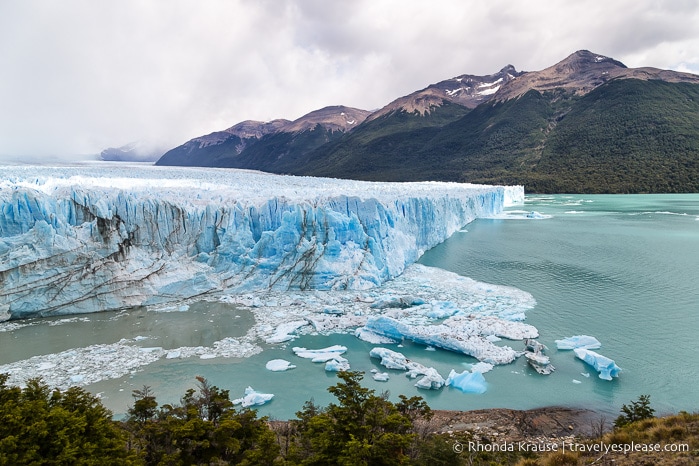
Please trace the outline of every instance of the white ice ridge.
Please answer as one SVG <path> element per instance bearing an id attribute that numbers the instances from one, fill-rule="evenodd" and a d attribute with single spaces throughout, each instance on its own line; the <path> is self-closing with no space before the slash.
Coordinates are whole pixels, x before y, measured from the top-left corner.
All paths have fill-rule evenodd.
<path id="1" fill-rule="evenodd" d="M 496 215 L 506 204 L 523 198 L 523 188 L 432 182 L 408 183 L 381 183 L 270 175 L 256 172 L 235 170 L 113 165 L 84 165 L 60 167 L 32 166 L 0 167 L 4 179 L 0 180 L 0 318 L 7 318 L 91 312 L 175 301 L 222 290 L 237 293 L 255 290 L 368 289 L 395 277 L 427 251 L 476 218 Z"/>

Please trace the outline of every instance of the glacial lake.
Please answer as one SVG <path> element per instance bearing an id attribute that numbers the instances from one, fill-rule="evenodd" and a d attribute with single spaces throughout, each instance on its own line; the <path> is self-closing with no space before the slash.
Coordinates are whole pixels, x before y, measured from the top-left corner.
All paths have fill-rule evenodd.
<path id="1" fill-rule="evenodd" d="M 527 196 L 525 206 L 516 206 L 501 219 L 478 219 L 423 256 L 419 263 L 444 269 L 484 282 L 516 287 L 533 295 L 538 304 L 527 312 L 526 322 L 537 327 L 557 371 L 544 377 L 530 369 L 522 358 L 509 365 L 498 366 L 484 375 L 489 387 L 485 394 L 465 394 L 450 388 L 437 391 L 417 390 L 403 372 L 392 371 L 389 382 L 375 382 L 369 370 L 386 370 L 367 354 L 375 346 L 346 333 L 324 336 L 305 335 L 281 345 L 260 344 L 263 351 L 248 358 L 161 359 L 121 378 L 101 381 L 86 388 L 99 394 L 106 405 L 120 418 L 132 401 L 131 391 L 149 384 L 161 403 L 175 403 L 199 374 L 230 393 L 232 398 L 241 397 L 247 385 L 276 397 L 257 411 L 276 419 L 292 418 L 309 398 L 322 406 L 335 400 L 326 390 L 339 380 L 320 365 L 294 356 L 290 347 L 319 348 L 335 344 L 345 345 L 352 369 L 366 371 L 365 385 L 380 392 L 387 389 L 395 400 L 399 394 L 423 396 L 433 409 L 530 408 L 553 405 L 589 408 L 616 416 L 621 405 L 648 393 L 657 412 L 697 411 L 695 390 L 699 382 L 699 194 L 683 195 L 583 195 Z M 209 345 L 222 338 L 243 336 L 254 320 L 249 310 L 222 303 L 192 303 L 182 311 L 175 306 L 170 312 L 132 311 L 75 316 L 57 325 L 36 324 L 0 333 L 0 364 L 99 343 L 114 343 L 123 338 L 138 340 L 138 345 L 171 347 Z M 603 343 L 598 352 L 615 360 L 622 369 L 620 377 L 610 382 L 599 379 L 596 372 L 568 351 L 557 351 L 554 340 L 578 334 L 593 335 Z M 435 367 L 445 378 L 452 368 L 459 372 L 476 362 L 473 358 L 441 350 L 431 351 L 406 341 L 401 348 L 384 344 L 427 366 Z M 298 367 L 285 373 L 265 370 L 266 361 L 280 358 L 290 361 Z M 525 220 L 523 212 L 537 211 L 547 218 Z M 504 341 L 500 342 L 521 350 L 521 343 Z"/>

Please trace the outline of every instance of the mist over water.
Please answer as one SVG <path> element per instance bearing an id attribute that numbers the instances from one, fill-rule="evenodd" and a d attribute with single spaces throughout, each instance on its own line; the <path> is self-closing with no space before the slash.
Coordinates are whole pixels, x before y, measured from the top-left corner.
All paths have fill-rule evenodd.
<path id="1" fill-rule="evenodd" d="M 417 390 L 403 372 L 389 371 L 391 378 L 387 383 L 372 381 L 370 369 L 386 370 L 367 354 L 375 346 L 346 333 L 323 336 L 306 335 L 283 345 L 261 345 L 265 351 L 247 358 L 162 359 L 128 375 L 87 386 L 93 393 L 100 393 L 105 404 L 118 416 L 127 411 L 133 390 L 149 384 L 161 403 L 175 403 L 194 382 L 195 376 L 202 375 L 237 399 L 248 385 L 261 392 L 276 394 L 272 402 L 258 409 L 261 414 L 281 419 L 292 418 L 309 398 L 321 405 L 334 401 L 326 389 L 338 381 L 334 374 L 324 372 L 324 366 L 294 356 L 292 346 L 319 348 L 337 343 L 349 347 L 345 355 L 354 370 L 366 371 L 365 384 L 379 392 L 387 390 L 395 400 L 399 394 L 422 395 L 434 409 L 526 408 L 553 405 L 586 407 L 616 415 L 621 405 L 648 393 L 658 413 L 682 410 L 697 411 L 693 390 L 699 382 L 699 348 L 696 344 L 696 331 L 699 327 L 699 291 L 695 285 L 699 272 L 699 195 L 649 195 L 571 196 L 528 196 L 525 209 L 543 214 L 544 219 L 523 219 L 523 212 L 511 210 L 508 219 L 479 219 L 424 255 L 421 264 L 442 268 L 483 282 L 512 286 L 532 294 L 538 304 L 527 312 L 526 322 L 537 327 L 557 370 L 551 376 L 541 376 L 528 367 L 522 358 L 484 374 L 489 390 L 482 395 L 464 394 L 449 387 L 439 391 Z M 225 337 L 240 337 L 255 323 L 250 311 L 221 303 L 192 303 L 159 313 L 142 310 L 96 314 L 51 320 L 0 333 L 0 364 L 77 347 L 140 337 L 138 345 L 172 348 L 210 344 Z M 595 335 L 603 344 L 598 352 L 613 359 L 623 370 L 619 378 L 610 382 L 598 379 L 594 370 L 575 358 L 572 351 L 557 351 L 554 340 L 578 334 Z M 473 358 L 445 351 L 428 351 L 422 346 L 405 342 L 403 346 L 384 345 L 447 376 L 451 369 L 461 372 L 477 361 Z M 268 372 L 264 366 L 267 361 L 278 358 L 290 360 L 298 368 L 285 372 Z M 522 343 L 503 340 L 500 344 L 522 349 Z"/>

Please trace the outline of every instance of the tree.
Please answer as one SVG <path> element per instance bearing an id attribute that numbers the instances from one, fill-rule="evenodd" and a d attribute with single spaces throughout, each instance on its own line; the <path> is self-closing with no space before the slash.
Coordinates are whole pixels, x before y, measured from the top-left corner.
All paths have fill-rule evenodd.
<path id="1" fill-rule="evenodd" d="M 624 404 L 621 409 L 622 414 L 615 420 L 615 427 L 618 428 L 639 420 L 649 419 L 654 417 L 655 410 L 650 407 L 650 395 L 641 395 L 637 401 L 632 401 L 630 406 Z"/>
<path id="2" fill-rule="evenodd" d="M 25 388 L 7 386 L 8 374 L 0 374 L 0 464 L 105 465 L 118 465 L 131 464 L 134 459 L 127 451 L 125 435 L 116 422 L 112 421 L 112 413 L 103 406 L 98 398 L 78 387 L 72 387 L 64 391 L 58 389 L 52 390 L 38 378 L 28 380 Z"/>
<path id="3" fill-rule="evenodd" d="M 376 395 L 374 391 L 364 387 L 360 383 L 363 378 L 362 372 L 346 371 L 337 374 L 342 381 L 327 390 L 337 398 L 339 404 L 332 403 L 326 408 L 321 410 L 311 402 L 306 403 L 303 410 L 297 414 L 298 419 L 295 423 L 297 430 L 297 450 L 287 458 L 308 465 L 389 465 L 406 464 L 411 460 L 407 453 L 417 437 L 413 430 L 413 422 L 417 417 L 429 415 L 429 409 L 419 397 L 408 398 L 402 397 L 401 402 L 397 405 L 389 401 L 387 394 Z"/>
<path id="4" fill-rule="evenodd" d="M 247 409 L 237 412 L 229 398 L 229 392 L 212 385 L 204 377 L 197 377 L 197 389 L 188 389 L 178 405 L 165 404 L 157 410 L 157 401 L 148 387 L 132 392 L 136 401 L 130 410 L 126 426 L 132 436 L 131 447 L 142 457 L 146 464 L 214 464 L 218 463 L 235 464 L 272 464 L 280 452 L 273 433 L 266 424 L 266 418 L 258 419 L 256 412 Z"/>

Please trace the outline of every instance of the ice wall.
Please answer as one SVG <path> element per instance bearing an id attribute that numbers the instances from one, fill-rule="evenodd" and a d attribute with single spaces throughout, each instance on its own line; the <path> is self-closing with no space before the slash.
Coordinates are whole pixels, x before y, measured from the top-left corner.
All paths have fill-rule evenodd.
<path id="1" fill-rule="evenodd" d="M 0 167 L 0 319 L 102 311 L 136 305 L 160 303 L 223 290 L 233 292 L 254 289 L 368 289 L 398 275 L 426 251 L 475 218 L 500 212 L 506 200 L 519 197 L 522 189 L 448 183 L 378 183 L 268 175 L 255 172 L 209 169 L 184 169 L 143 166 L 88 165 L 77 167 Z"/>

